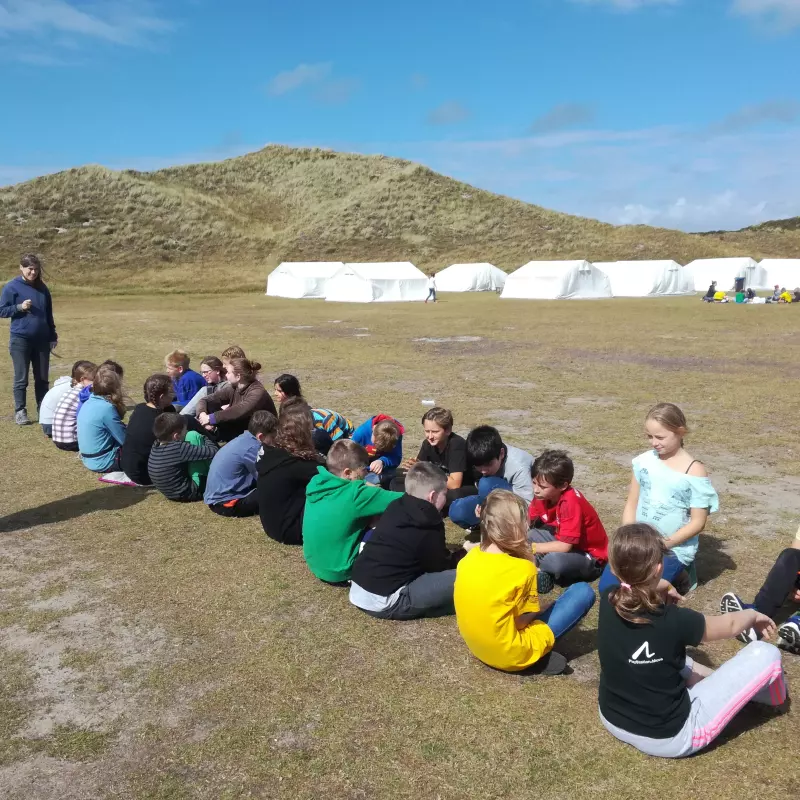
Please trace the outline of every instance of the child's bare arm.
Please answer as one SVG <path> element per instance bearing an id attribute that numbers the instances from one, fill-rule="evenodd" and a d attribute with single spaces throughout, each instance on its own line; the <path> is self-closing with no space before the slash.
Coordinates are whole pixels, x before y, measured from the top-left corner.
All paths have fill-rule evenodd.
<path id="1" fill-rule="evenodd" d="M 573 545 L 567 542 L 563 542 L 556 539 L 550 542 L 539 543 L 535 541 L 532 545 L 533 553 L 539 555 L 543 555 L 548 553 L 561 552 L 569 552 L 573 550 Z"/>
<path id="2" fill-rule="evenodd" d="M 752 609 L 747 609 L 742 611 L 716 616 L 705 616 L 706 628 L 702 642 L 708 642 L 734 638 L 745 630 L 753 627 L 763 639 L 768 639 L 776 632 L 776 625 L 772 619 Z"/>
<path id="3" fill-rule="evenodd" d="M 665 539 L 665 543 L 668 548 L 677 546 L 689 540 L 704 530 L 709 514 L 708 509 L 692 508 L 690 511 L 690 521 L 671 536 Z"/>
<path id="4" fill-rule="evenodd" d="M 636 512 L 638 504 L 640 487 L 635 475 L 631 479 L 628 496 L 623 512 L 622 523 L 624 525 L 632 524 L 636 522 Z"/>

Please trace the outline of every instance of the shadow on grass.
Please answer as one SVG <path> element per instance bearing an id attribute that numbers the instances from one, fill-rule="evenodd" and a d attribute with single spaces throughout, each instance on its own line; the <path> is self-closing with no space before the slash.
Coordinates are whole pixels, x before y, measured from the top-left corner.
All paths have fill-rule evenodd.
<path id="1" fill-rule="evenodd" d="M 8 515 L 0 519 L 0 533 L 9 533 L 27 529 L 38 525 L 51 524 L 74 519 L 98 510 L 121 510 L 137 504 L 147 497 L 149 490 L 145 488 L 110 486 L 95 489 Z"/>
<path id="2" fill-rule="evenodd" d="M 718 577 L 727 571 L 734 571 L 738 566 L 733 559 L 724 549 L 724 543 L 712 535 L 703 537 L 695 562 L 699 584 L 704 584 Z"/>

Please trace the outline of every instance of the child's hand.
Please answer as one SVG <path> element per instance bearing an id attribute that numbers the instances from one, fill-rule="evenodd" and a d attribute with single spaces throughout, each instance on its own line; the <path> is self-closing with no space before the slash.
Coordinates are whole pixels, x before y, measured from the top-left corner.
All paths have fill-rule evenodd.
<path id="1" fill-rule="evenodd" d="M 482 506 L 478 504 L 475 508 L 475 516 L 479 518 L 480 519 L 481 514 L 482 510 Z"/>
<path id="2" fill-rule="evenodd" d="M 665 598 L 665 603 L 670 604 L 677 604 L 681 603 L 683 599 L 679 592 L 670 584 L 666 589 L 664 596 Z"/>
<path id="3" fill-rule="evenodd" d="M 515 622 L 516 629 L 519 631 L 523 630 L 529 626 L 535 621 L 537 614 L 534 612 L 526 612 L 516 617 Z"/>
<path id="4" fill-rule="evenodd" d="M 383 462 L 379 459 L 377 459 L 371 463 L 369 468 L 372 473 L 379 475 L 382 473 L 384 466 Z"/>
<path id="5" fill-rule="evenodd" d="M 462 548 L 467 552 L 480 545 L 479 543 L 468 540 L 465 540 L 462 545 Z"/>
<path id="6" fill-rule="evenodd" d="M 753 627 L 761 639 L 769 640 L 776 632 L 776 623 L 769 617 L 759 612 L 756 612 L 756 618 Z"/>
<path id="7" fill-rule="evenodd" d="M 795 589 L 791 599 L 796 603 L 800 603 L 800 589 Z"/>
<path id="8" fill-rule="evenodd" d="M 408 457 L 410 458 L 405 459 L 402 465 L 402 468 L 409 469 L 415 464 L 417 463 L 417 459 L 413 457 Z"/>

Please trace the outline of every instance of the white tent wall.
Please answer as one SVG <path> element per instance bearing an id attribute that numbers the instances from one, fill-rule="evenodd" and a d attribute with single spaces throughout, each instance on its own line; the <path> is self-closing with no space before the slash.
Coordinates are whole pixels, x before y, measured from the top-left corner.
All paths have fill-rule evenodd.
<path id="1" fill-rule="evenodd" d="M 705 292 L 715 279 L 719 291 L 730 291 L 734 288 L 735 278 L 745 277 L 745 288 L 749 288 L 748 279 L 758 281 L 762 279 L 753 268 L 758 266 L 752 258 L 746 257 L 737 257 L 735 258 L 700 259 L 692 262 L 685 267 L 693 278 L 695 291 Z M 754 290 L 761 287 L 753 286 Z"/>
<path id="2" fill-rule="evenodd" d="M 594 266 L 606 274 L 610 281 L 612 292 L 615 297 L 635 297 L 689 295 L 694 293 L 694 286 L 688 275 L 677 262 L 669 260 L 650 261 L 594 262 Z"/>
<path id="3" fill-rule="evenodd" d="M 800 286 L 800 259 L 764 259 L 758 265 L 766 272 L 766 288 L 772 290 L 776 283 L 781 288 L 786 288 L 791 291 Z"/>
<path id="4" fill-rule="evenodd" d="M 604 273 L 585 260 L 581 261 L 556 261 L 530 262 L 509 275 L 500 298 L 541 299 L 577 299 L 608 298 L 612 297 L 609 279 Z"/>
<path id="5" fill-rule="evenodd" d="M 347 263 L 326 282 L 325 300 L 339 302 L 373 302 L 424 301 L 427 296 L 427 276 L 409 262 L 387 262 L 385 263 Z"/>
<path id="6" fill-rule="evenodd" d="M 344 262 L 282 262 L 267 278 L 266 295 L 298 299 L 303 298 L 312 298 L 321 299 L 325 297 L 325 286 L 329 278 L 344 266 Z"/>
<path id="7" fill-rule="evenodd" d="M 435 274 L 437 292 L 496 291 L 503 288 L 507 276 L 505 272 L 489 263 L 471 263 L 467 264 L 454 264 Z"/>

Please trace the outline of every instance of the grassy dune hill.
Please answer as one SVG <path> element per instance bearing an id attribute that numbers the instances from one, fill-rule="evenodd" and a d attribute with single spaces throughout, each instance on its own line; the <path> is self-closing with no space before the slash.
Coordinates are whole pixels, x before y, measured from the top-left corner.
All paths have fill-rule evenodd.
<path id="1" fill-rule="evenodd" d="M 695 235 L 644 226 L 614 226 L 553 211 L 487 192 L 438 174 L 418 164 L 392 158 L 272 146 L 228 161 L 171 168 L 151 173 L 118 172 L 95 166 L 81 167 L 0 190 L 0 258 L 12 265 L 21 252 L 31 250 L 45 254 L 52 281 L 65 286 L 90 284 L 100 290 L 174 288 L 191 278 L 195 290 L 249 289 L 262 286 L 267 268 L 283 260 L 412 260 L 423 268 L 438 268 L 454 261 L 489 260 L 509 270 L 533 258 L 588 258 L 594 260 L 672 258 L 683 263 L 697 257 L 742 254 L 757 256 L 800 255 L 800 230 L 767 225 L 739 232 Z"/>

